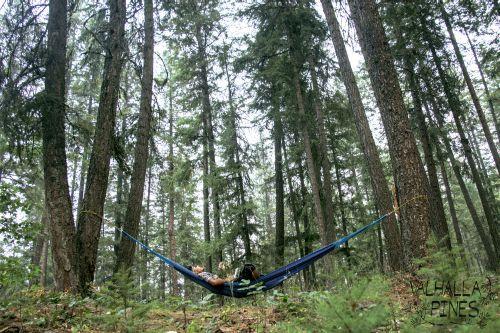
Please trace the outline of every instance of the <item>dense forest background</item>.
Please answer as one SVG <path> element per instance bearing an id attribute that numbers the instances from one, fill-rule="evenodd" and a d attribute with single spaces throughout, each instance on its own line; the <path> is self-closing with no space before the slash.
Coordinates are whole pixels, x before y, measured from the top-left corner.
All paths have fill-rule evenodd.
<path id="1" fill-rule="evenodd" d="M 500 260 L 499 215 L 500 160 L 499 153 L 499 6 L 496 0 L 404 1 L 346 0 L 217 1 L 93 0 L 8 0 L 0 2 L 0 293 L 5 312 L 14 299 L 36 300 L 39 294 L 20 294 L 27 291 L 54 290 L 77 300 L 104 294 L 124 301 L 125 319 L 128 304 L 176 304 L 183 308 L 186 329 L 186 304 L 223 304 L 140 248 L 121 235 L 120 228 L 181 264 L 201 264 L 209 271 L 226 277 L 243 264 L 252 261 L 264 274 L 350 233 L 382 215 L 392 212 L 379 227 L 347 244 L 336 255 L 326 257 L 283 285 L 272 301 L 313 304 L 318 290 L 327 290 L 327 296 L 364 283 L 379 293 L 387 286 L 381 281 L 395 279 L 408 289 L 409 281 L 427 273 L 448 281 L 459 276 L 497 276 Z M 351 288 L 344 302 L 363 297 Z M 373 312 L 378 326 L 388 318 Z M 294 296 L 307 298 L 290 302 L 284 299 Z M 375 304 L 385 297 L 375 294 Z"/>

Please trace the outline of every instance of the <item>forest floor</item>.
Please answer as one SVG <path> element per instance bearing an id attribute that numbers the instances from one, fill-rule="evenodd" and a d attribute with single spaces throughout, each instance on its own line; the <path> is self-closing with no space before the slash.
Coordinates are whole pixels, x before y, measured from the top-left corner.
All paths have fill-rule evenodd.
<path id="1" fill-rule="evenodd" d="M 432 323 L 433 317 L 419 315 L 423 301 L 411 287 L 408 276 L 395 276 L 388 281 L 382 277 L 374 277 L 357 281 L 349 287 L 334 287 L 328 292 L 301 292 L 290 289 L 255 296 L 245 300 L 225 299 L 225 304 L 220 306 L 220 298 L 208 296 L 195 303 L 177 298 L 161 302 L 137 302 L 127 299 L 130 295 L 107 289 L 96 292 L 92 297 L 83 299 L 64 293 L 47 292 L 40 289 L 27 289 L 10 295 L 9 299 L 0 300 L 0 333 L 15 332 L 172 332 L 214 332 L 219 333 L 250 332 L 420 332 L 424 330 L 431 332 L 500 332 L 500 316 L 497 288 L 490 301 L 481 305 L 482 318 L 475 320 L 464 320 L 457 324 L 452 321 Z"/>

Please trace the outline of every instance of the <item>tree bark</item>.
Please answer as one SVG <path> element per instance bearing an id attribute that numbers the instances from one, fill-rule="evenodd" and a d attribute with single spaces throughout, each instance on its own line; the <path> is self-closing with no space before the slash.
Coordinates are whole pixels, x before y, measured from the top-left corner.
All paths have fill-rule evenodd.
<path id="1" fill-rule="evenodd" d="M 431 224 L 431 228 L 435 234 L 438 244 L 441 248 L 451 250 L 451 242 L 442 199 L 437 173 L 437 169 L 433 155 L 432 148 L 425 118 L 422 108 L 422 103 L 420 95 L 420 85 L 417 77 L 414 71 L 415 69 L 414 62 L 408 52 L 403 51 L 403 60 L 408 83 L 413 103 L 413 111 L 420 136 L 420 139 L 424 154 L 424 158 L 427 168 L 427 173 L 429 184 L 431 213 L 433 217 Z M 404 44 L 403 39 L 401 34 L 397 32 L 399 43 Z"/>
<path id="2" fill-rule="evenodd" d="M 125 198 L 124 184 L 125 180 L 124 170 L 118 165 L 117 172 L 117 184 L 116 197 L 115 220 L 114 250 L 115 257 L 118 258 L 119 254 L 119 244 L 122 238 L 122 234 L 120 230 L 123 226 L 123 213 Z M 126 122 L 126 118 L 123 116 L 121 124 L 121 132 L 119 138 L 122 142 L 120 143 L 124 144 L 125 138 Z"/>
<path id="3" fill-rule="evenodd" d="M 339 24 L 337 20 L 330 0 L 323 0 L 321 1 L 332 39 L 339 64 L 341 74 L 355 119 L 356 128 L 360 141 L 361 148 L 366 159 L 377 210 L 381 214 L 392 211 L 391 195 L 389 190 L 389 186 L 385 177 L 382 165 L 377 148 L 370 129 L 359 90 L 348 56 L 344 43 Z M 396 271 L 403 268 L 403 251 L 399 229 L 394 215 L 390 215 L 382 225 L 386 240 L 389 265 L 392 270 Z"/>
<path id="4" fill-rule="evenodd" d="M 93 280 L 96 266 L 97 253 L 109 175 L 109 169 L 118 98 L 120 77 L 123 65 L 123 60 L 126 11 L 126 0 L 110 0 L 110 18 L 106 52 L 97 119 L 95 136 L 90 159 L 84 196 L 78 218 L 77 235 L 78 264 L 79 272 L 79 290 L 84 294 L 88 293 L 90 284 Z"/>
<path id="5" fill-rule="evenodd" d="M 440 0 L 439 5 L 442 17 L 444 21 L 458 61 L 471 98 L 479 119 L 487 142 L 495 163 L 497 170 L 497 172 L 500 176 L 500 157 L 488 124 L 483 110 L 473 84 L 469 74 L 462 55 L 454 34 L 452 25 L 443 3 L 442 0 Z M 496 243 L 499 239 L 494 238 Z M 497 248 L 497 254 L 498 253 L 499 248 Z"/>
<path id="6" fill-rule="evenodd" d="M 420 258 L 426 255 L 426 242 L 429 234 L 430 214 L 428 191 L 423 165 L 420 159 L 415 139 L 412 133 L 392 57 L 379 13 L 374 0 L 348 0 L 363 54 L 366 62 L 370 79 L 387 137 L 393 172 L 399 198 L 402 221 L 402 227 L 403 241 L 407 247 L 405 253 L 409 259 L 414 258 Z"/>
<path id="7" fill-rule="evenodd" d="M 273 134 L 274 146 L 275 186 L 275 208 L 276 212 L 275 227 L 275 264 L 279 267 L 283 265 L 284 261 L 285 234 L 284 219 L 284 191 L 283 168 L 282 150 L 283 132 L 281 117 L 279 106 L 279 102 L 275 101 L 273 104 L 273 111 L 274 129 Z"/>
<path id="8" fill-rule="evenodd" d="M 496 220 L 493 207 L 490 206 L 487 193 L 483 186 L 479 173 L 472 155 L 472 151 L 464 130 L 460 117 L 462 112 L 460 101 L 450 85 L 449 79 L 446 74 L 441 64 L 441 60 L 437 54 L 436 50 L 431 38 L 430 33 L 426 24 L 425 18 L 421 16 L 420 21 L 424 32 L 423 36 L 430 49 L 433 61 L 438 71 L 438 75 L 440 80 L 450 109 L 460 138 L 466 159 L 479 195 L 485 216 L 488 223 L 493 244 L 497 257 L 500 257 L 500 238 L 498 232 Z"/>
<path id="9" fill-rule="evenodd" d="M 47 32 L 47 55 L 45 83 L 45 99 L 42 109 L 43 166 L 44 172 L 45 197 L 49 219 L 53 260 L 53 271 L 56 290 L 61 291 L 69 290 L 74 292 L 77 288 L 77 274 L 75 238 L 75 230 L 68 183 L 67 162 L 65 147 L 65 119 L 66 115 L 65 104 L 65 85 L 67 33 L 67 0 L 50 0 L 49 5 L 49 16 Z"/>
<path id="10" fill-rule="evenodd" d="M 149 143 L 151 135 L 152 109 L 153 62 L 154 46 L 154 33 L 153 0 L 144 0 L 144 33 L 143 66 L 141 85 L 141 92 L 139 110 L 139 117 L 137 127 L 137 134 L 133 167 L 130 183 L 130 189 L 124 223 L 124 230 L 133 237 L 138 237 L 144 191 L 144 186 L 149 157 Z M 119 255 L 116 262 L 115 271 L 124 270 L 129 270 L 133 264 L 135 244 L 125 237 L 122 237 L 119 247 Z"/>

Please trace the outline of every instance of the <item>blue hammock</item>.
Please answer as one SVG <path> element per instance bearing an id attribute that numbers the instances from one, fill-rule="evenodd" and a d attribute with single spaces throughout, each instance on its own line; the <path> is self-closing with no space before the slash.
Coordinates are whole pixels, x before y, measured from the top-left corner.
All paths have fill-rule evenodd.
<path id="1" fill-rule="evenodd" d="M 309 254 L 287 265 L 277 269 L 249 283 L 239 282 L 226 282 L 223 286 L 215 287 L 210 284 L 199 276 L 182 265 L 164 256 L 141 242 L 123 230 L 119 230 L 132 241 L 138 244 L 148 252 L 153 254 L 165 263 L 176 270 L 187 278 L 209 290 L 213 293 L 230 297 L 241 298 L 257 293 L 269 290 L 279 285 L 284 281 L 308 267 L 315 261 L 321 258 L 332 251 L 339 248 L 344 243 L 382 222 L 388 216 L 394 212 L 390 212 L 382 216 L 363 227 L 344 237 Z"/>

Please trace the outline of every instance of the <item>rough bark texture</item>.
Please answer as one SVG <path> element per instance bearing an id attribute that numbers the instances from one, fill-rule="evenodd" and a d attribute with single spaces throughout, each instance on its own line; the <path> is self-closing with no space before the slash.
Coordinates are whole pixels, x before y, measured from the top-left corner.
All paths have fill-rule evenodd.
<path id="1" fill-rule="evenodd" d="M 342 77 L 344 83 L 355 120 L 356 129 L 360 140 L 360 144 L 364 155 L 366 159 L 375 201 L 378 212 L 382 214 L 392 210 L 391 196 L 388 184 L 384 174 L 382 165 L 377 148 L 370 129 L 357 83 L 348 56 L 344 43 L 339 24 L 337 20 L 330 0 L 322 0 L 323 9 L 332 38 Z M 392 270 L 400 270 L 403 266 L 403 251 L 399 229 L 394 215 L 390 215 L 382 225 L 386 241 L 389 265 Z"/>
<path id="2" fill-rule="evenodd" d="M 125 0 L 110 0 L 110 19 L 104 68 L 94 140 L 90 159 L 84 196 L 78 218 L 77 241 L 79 277 L 79 286 L 82 293 L 87 293 L 89 285 L 93 280 L 96 266 L 97 252 L 109 175 L 109 168 L 116 114 L 120 77 L 123 65 L 125 13 L 126 5 Z"/>
<path id="3" fill-rule="evenodd" d="M 440 0 L 439 3 L 442 17 L 444 21 L 453 46 L 454 51 L 462 72 L 465 81 L 474 106 L 475 108 L 482 127 L 484 135 L 488 144 L 496 166 L 498 174 L 500 175 L 500 157 L 488 124 L 486 118 L 470 76 L 469 74 L 462 55 L 454 34 L 453 29 L 448 14 L 445 9 L 443 2 Z M 496 238 L 494 242 L 498 241 Z"/>
<path id="4" fill-rule="evenodd" d="M 119 244 L 122 237 L 122 234 L 120 230 L 123 226 L 123 220 L 124 216 L 123 211 L 125 207 L 124 205 L 125 201 L 125 194 L 124 187 L 125 179 L 124 170 L 118 165 L 117 176 L 116 198 L 115 219 L 115 224 L 114 247 L 113 245 L 115 257 L 118 257 L 119 253 Z M 126 118 L 124 117 L 121 123 L 121 128 L 120 139 L 124 145 L 125 138 L 126 122 Z"/>
<path id="5" fill-rule="evenodd" d="M 414 71 L 415 67 L 414 62 L 408 52 L 403 52 L 403 60 L 406 74 L 413 102 L 413 111 L 420 136 L 420 140 L 424 154 L 424 158 L 427 168 L 427 174 L 429 183 L 431 215 L 432 213 L 431 228 L 435 235 L 439 246 L 446 249 L 451 249 L 451 242 L 440 189 L 435 161 L 433 155 L 433 151 L 422 107 L 422 103 L 420 95 L 420 85 L 417 77 Z M 401 34 L 398 34 L 398 42 L 404 45 Z"/>
<path id="6" fill-rule="evenodd" d="M 421 16 L 420 20 L 424 33 L 423 35 L 428 45 L 440 79 L 446 98 L 447 102 L 452 114 L 463 149 L 472 177 L 477 189 L 486 219 L 488 224 L 493 246 L 495 250 L 497 257 L 500 257 L 500 238 L 497 227 L 498 219 L 494 212 L 494 208 L 490 204 L 487 192 L 484 188 L 474 160 L 471 147 L 465 133 L 461 118 L 462 108 L 459 98 L 453 90 L 451 86 L 448 78 L 443 68 L 440 57 L 438 56 L 427 26 L 424 17 Z"/>
<path id="7" fill-rule="evenodd" d="M 370 79 L 387 137 L 393 172 L 401 205 L 402 227 L 403 240 L 407 249 L 406 253 L 409 258 L 419 258 L 426 255 L 426 242 L 429 234 L 430 214 L 428 191 L 424 170 L 411 129 L 407 112 L 404 105 L 402 95 L 392 57 L 378 10 L 374 0 L 348 0 L 349 6 L 354 20 L 362 51 L 365 58 Z"/>
<path id="8" fill-rule="evenodd" d="M 138 236 L 144 192 L 144 187 L 149 155 L 149 143 L 151 134 L 152 110 L 153 61 L 154 43 L 154 32 L 153 5 L 152 0 L 144 0 L 144 23 L 145 39 L 143 53 L 143 67 L 141 85 L 141 92 L 139 110 L 139 117 L 137 125 L 137 132 L 133 168 L 130 183 L 130 188 L 126 212 L 124 222 L 124 230 L 134 237 Z M 132 265 L 134 257 L 135 244 L 123 236 L 119 246 L 119 254 L 116 265 L 115 271 L 122 269 L 129 269 Z"/>
<path id="9" fill-rule="evenodd" d="M 47 56 L 45 84 L 45 99 L 42 109 L 43 168 L 44 172 L 45 197 L 50 224 L 50 230 L 52 249 L 54 278 L 56 290 L 62 291 L 67 290 L 75 291 L 77 286 L 77 274 L 75 236 L 75 231 L 67 175 L 67 163 L 65 147 L 65 76 L 67 29 L 67 0 L 51 0 L 49 4 L 49 16 L 47 34 Z"/>

